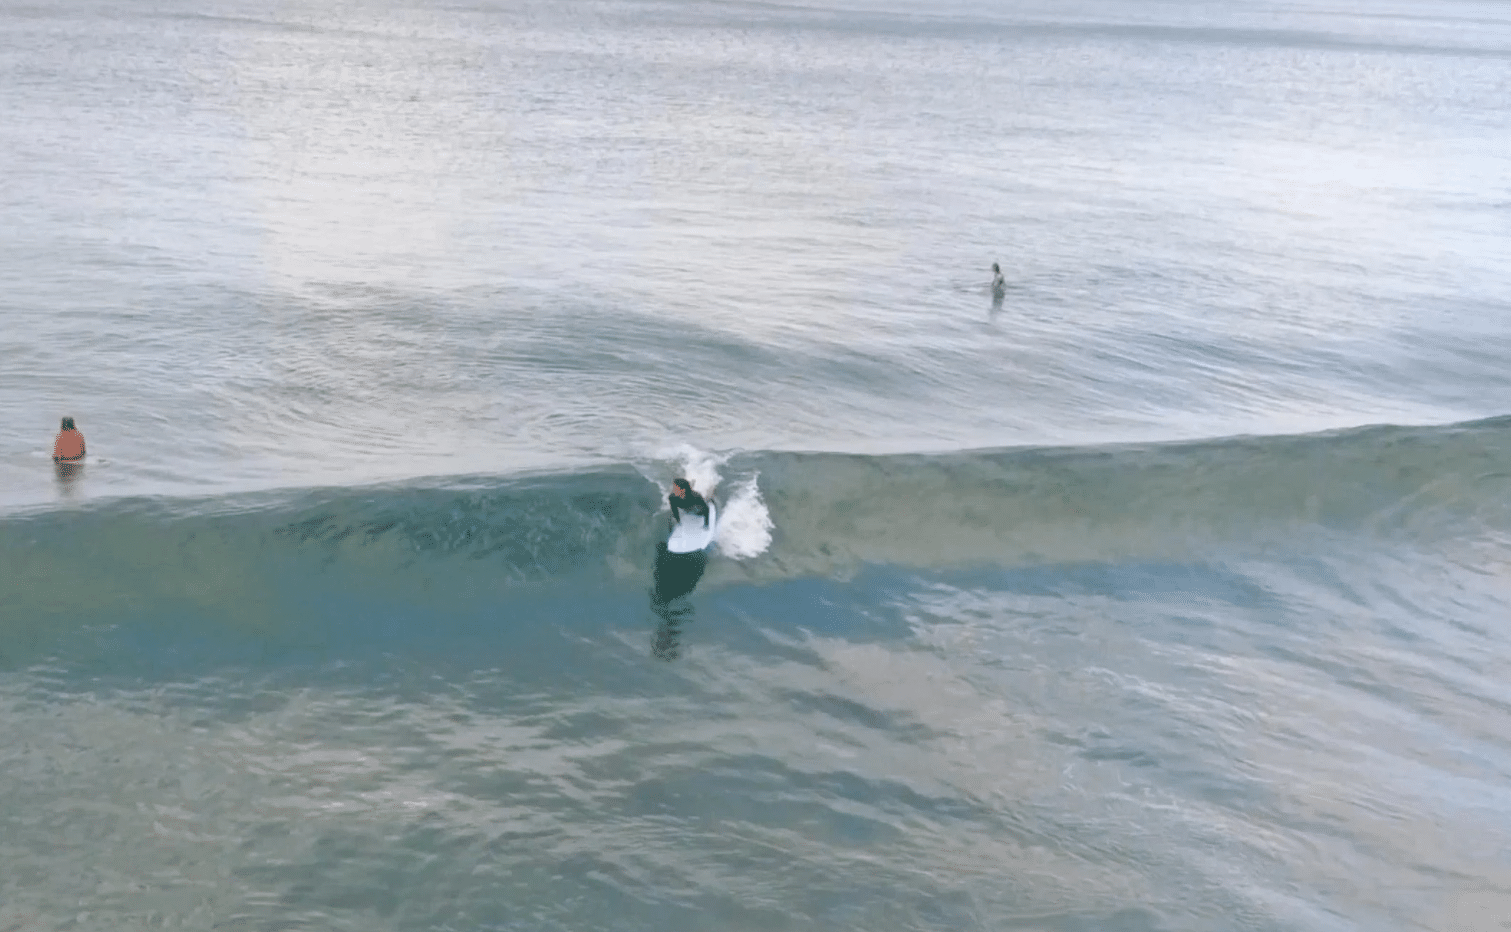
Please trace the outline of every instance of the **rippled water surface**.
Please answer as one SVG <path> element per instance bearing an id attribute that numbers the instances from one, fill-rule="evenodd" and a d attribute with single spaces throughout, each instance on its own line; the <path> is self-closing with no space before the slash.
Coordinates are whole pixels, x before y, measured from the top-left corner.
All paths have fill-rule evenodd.
<path id="1" fill-rule="evenodd" d="M 0 231 L 6 501 L 51 498 L 35 467 L 59 415 L 73 413 L 107 466 L 88 477 L 101 492 L 172 491 L 189 484 L 243 488 L 515 470 L 653 454 L 682 441 L 713 449 L 841 449 L 870 452 L 1300 431 L 1375 422 L 1440 422 L 1505 413 L 1511 340 L 1504 292 L 1510 247 L 1506 96 L 1511 27 L 1500 4 L 1435 4 L 1349 12 L 1320 4 L 861 5 L 837 8 L 710 3 L 286 4 L 134 3 L 3 7 L 5 229 Z M 994 312 L 987 285 L 993 260 L 1006 269 L 1007 300 Z"/>
<path id="2" fill-rule="evenodd" d="M 1511 303 L 1511 13 L 1503 3 L 565 2 L 92 2 L 43 6 L 0 1 L 0 930 L 454 930 L 1259 930 L 1493 932 L 1511 918 L 1511 673 Z M 682 472 L 720 502 L 719 540 L 686 599 L 657 600 L 666 482 Z M 82 469 L 55 473 L 48 445 L 62 415 L 76 417 L 91 451 Z"/>

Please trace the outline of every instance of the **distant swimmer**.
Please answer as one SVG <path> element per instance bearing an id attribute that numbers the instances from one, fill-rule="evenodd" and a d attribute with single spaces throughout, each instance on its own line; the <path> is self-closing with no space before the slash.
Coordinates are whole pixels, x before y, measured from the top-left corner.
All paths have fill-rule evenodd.
<path id="1" fill-rule="evenodd" d="M 689 481 L 684 478 L 678 478 L 673 481 L 673 487 L 668 499 L 671 509 L 673 526 L 680 523 L 682 511 L 702 517 L 705 529 L 709 526 L 709 507 L 706 499 L 695 491 Z"/>
<path id="2" fill-rule="evenodd" d="M 991 286 L 992 298 L 994 303 L 1000 304 L 1005 297 L 1006 285 L 1005 279 L 1000 269 L 999 264 L 994 262 L 992 266 L 993 278 Z"/>
<path id="3" fill-rule="evenodd" d="M 63 417 L 61 421 L 61 428 L 56 438 L 53 454 L 53 461 L 59 463 L 75 463 L 84 461 L 86 451 L 85 440 L 81 432 L 76 429 L 74 418 L 70 417 Z"/>

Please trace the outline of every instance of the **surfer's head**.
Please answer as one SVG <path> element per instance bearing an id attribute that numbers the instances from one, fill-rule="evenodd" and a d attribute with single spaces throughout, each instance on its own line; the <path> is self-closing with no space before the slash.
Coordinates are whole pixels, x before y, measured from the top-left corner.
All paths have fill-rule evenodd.
<path id="1" fill-rule="evenodd" d="M 76 430 L 74 418 L 65 416 L 61 420 L 61 430 Z"/>
<path id="2" fill-rule="evenodd" d="M 992 265 L 992 271 L 995 273 L 1000 273 L 1000 268 L 998 263 L 994 262 Z"/>
<path id="3" fill-rule="evenodd" d="M 693 491 L 691 484 L 686 478 L 678 478 L 673 480 L 672 486 L 673 486 L 672 492 L 673 496 L 682 497 Z"/>

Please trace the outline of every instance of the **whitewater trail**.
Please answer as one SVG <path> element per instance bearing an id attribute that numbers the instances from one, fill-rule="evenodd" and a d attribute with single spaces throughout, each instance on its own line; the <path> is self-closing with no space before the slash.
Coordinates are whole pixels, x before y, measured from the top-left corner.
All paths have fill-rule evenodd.
<path id="1" fill-rule="evenodd" d="M 721 472 L 731 460 L 731 453 L 720 454 L 700 449 L 689 444 L 680 444 L 662 452 L 661 459 L 679 464 L 678 475 L 687 478 L 700 493 L 719 502 L 719 526 L 715 549 L 722 555 L 739 561 L 759 556 L 771 547 L 774 525 L 759 486 L 759 471 L 755 469 L 738 472 L 727 483 L 728 491 L 723 495 L 716 495 L 717 490 L 727 482 Z M 660 474 L 660 469 L 644 470 L 652 476 Z"/>

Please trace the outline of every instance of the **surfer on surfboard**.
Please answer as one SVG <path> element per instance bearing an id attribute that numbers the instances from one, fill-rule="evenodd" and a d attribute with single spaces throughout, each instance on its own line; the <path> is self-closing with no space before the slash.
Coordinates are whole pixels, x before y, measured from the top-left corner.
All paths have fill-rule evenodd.
<path id="1" fill-rule="evenodd" d="M 672 489 L 668 497 L 671 510 L 672 523 L 675 527 L 681 520 L 682 512 L 703 517 L 704 529 L 709 528 L 710 512 L 706 499 L 695 491 L 689 481 L 683 477 L 673 480 Z"/>
<path id="2" fill-rule="evenodd" d="M 670 534 L 665 541 L 658 543 L 654 572 L 653 607 L 663 607 L 673 600 L 689 594 L 702 576 L 717 528 L 717 507 L 695 491 L 686 479 L 678 478 L 668 497 L 672 515 Z"/>

